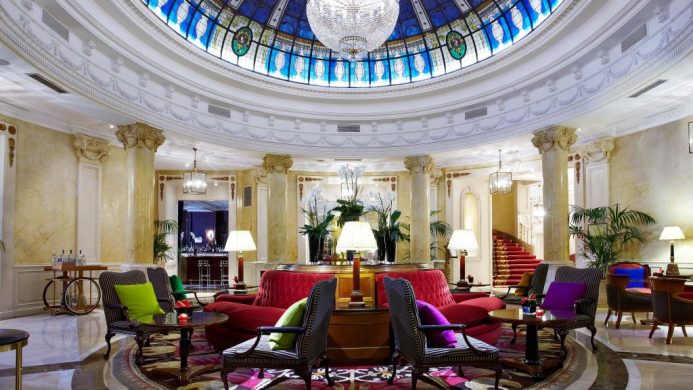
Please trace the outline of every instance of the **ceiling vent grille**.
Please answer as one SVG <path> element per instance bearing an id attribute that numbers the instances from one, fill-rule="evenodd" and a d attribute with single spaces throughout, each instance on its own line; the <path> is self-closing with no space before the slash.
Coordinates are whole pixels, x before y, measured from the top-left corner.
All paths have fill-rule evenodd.
<path id="1" fill-rule="evenodd" d="M 208 113 L 218 116 L 222 117 L 229 118 L 231 117 L 231 113 L 230 109 L 210 104 L 208 106 Z"/>
<path id="2" fill-rule="evenodd" d="M 361 129 L 360 125 L 347 124 L 337 125 L 337 130 L 338 132 L 347 133 L 358 133 L 362 130 Z"/>
<path id="3" fill-rule="evenodd" d="M 636 98 L 653 89 L 666 82 L 668 80 L 663 80 L 661 79 L 656 81 L 627 97 L 632 98 Z"/>
<path id="4" fill-rule="evenodd" d="M 642 25 L 632 33 L 625 38 L 621 43 L 622 54 L 624 53 L 635 45 L 642 40 L 647 37 L 648 34 L 647 25 Z"/>
<path id="5" fill-rule="evenodd" d="M 487 115 L 487 107 L 483 107 L 475 109 L 465 112 L 465 120 L 469 120 L 485 116 Z"/>
<path id="6" fill-rule="evenodd" d="M 359 158 L 335 158 L 334 161 L 337 162 L 360 162 L 363 160 Z"/>
<path id="7" fill-rule="evenodd" d="M 61 23 L 54 17 L 48 13 L 44 10 L 42 10 L 42 22 L 57 34 L 67 41 L 69 41 L 69 30 Z"/>
<path id="8" fill-rule="evenodd" d="M 42 84 L 58 93 L 63 94 L 69 93 L 67 91 L 52 82 L 45 78 L 41 75 L 36 73 L 27 73 L 27 77 L 28 76 Z"/>

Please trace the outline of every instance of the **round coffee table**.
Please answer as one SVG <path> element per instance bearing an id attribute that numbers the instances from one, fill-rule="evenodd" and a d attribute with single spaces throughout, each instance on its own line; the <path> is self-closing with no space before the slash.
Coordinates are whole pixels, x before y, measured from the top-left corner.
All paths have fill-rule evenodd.
<path id="1" fill-rule="evenodd" d="M 190 378 L 205 372 L 213 370 L 215 366 L 211 364 L 196 366 L 192 369 L 188 367 L 187 360 L 189 353 L 191 343 L 191 339 L 194 329 L 217 324 L 224 322 L 228 320 L 228 316 L 224 314 L 212 312 L 193 312 L 187 321 L 179 321 L 176 312 L 169 312 L 162 315 L 156 315 L 152 317 L 151 321 L 141 321 L 140 323 L 172 331 L 180 330 L 180 368 L 176 370 L 173 368 L 155 368 L 151 371 L 177 377 L 182 384 L 186 385 Z"/>
<path id="2" fill-rule="evenodd" d="M 575 318 L 575 312 L 572 310 L 545 310 L 544 315 L 539 317 L 533 314 L 523 314 L 522 309 L 504 309 L 489 312 L 490 317 L 498 321 L 518 325 L 526 325 L 526 335 L 525 358 L 505 358 L 501 360 L 502 364 L 524 371 L 533 375 L 535 379 L 542 379 L 544 371 L 561 365 L 561 361 L 557 359 L 544 359 L 539 356 L 538 327 L 542 326 L 554 326 L 568 323 Z"/>

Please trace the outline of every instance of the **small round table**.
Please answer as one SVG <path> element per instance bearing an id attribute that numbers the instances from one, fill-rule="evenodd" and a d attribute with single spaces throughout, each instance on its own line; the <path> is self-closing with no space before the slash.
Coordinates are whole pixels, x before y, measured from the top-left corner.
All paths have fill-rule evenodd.
<path id="1" fill-rule="evenodd" d="M 0 352 L 4 352 L 12 350 L 16 350 L 15 389 L 20 390 L 22 387 L 22 348 L 28 344 L 29 335 L 30 334 L 22 330 L 12 329 L 0 329 Z"/>
<path id="2" fill-rule="evenodd" d="M 519 325 L 526 325 L 526 335 L 525 358 L 505 358 L 501 360 L 502 364 L 524 371 L 533 375 L 535 379 L 542 379 L 545 370 L 561 365 L 560 359 L 544 359 L 539 356 L 538 327 L 565 324 L 575 319 L 576 313 L 572 310 L 545 310 L 544 315 L 539 317 L 533 314 L 523 314 L 521 307 L 520 309 L 509 309 L 497 310 L 489 312 L 490 317 L 502 322 Z"/>
<path id="3" fill-rule="evenodd" d="M 224 322 L 228 320 L 228 316 L 224 314 L 212 312 L 193 312 L 191 316 L 185 321 L 179 321 L 178 316 L 176 312 L 169 312 L 162 315 L 156 315 L 152 317 L 151 321 L 140 321 L 140 323 L 172 331 L 179 330 L 181 335 L 180 340 L 180 367 L 178 370 L 171 368 L 155 368 L 151 371 L 174 376 L 184 385 L 188 384 L 189 379 L 200 374 L 215 369 L 213 364 L 197 366 L 192 369 L 189 368 L 187 361 L 191 343 L 191 339 L 194 329 L 217 324 Z"/>

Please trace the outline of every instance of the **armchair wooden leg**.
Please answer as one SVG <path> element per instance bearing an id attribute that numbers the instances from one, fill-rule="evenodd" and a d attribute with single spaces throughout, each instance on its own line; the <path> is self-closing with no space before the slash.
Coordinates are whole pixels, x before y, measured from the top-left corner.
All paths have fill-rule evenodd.
<path id="1" fill-rule="evenodd" d="M 221 374 L 220 372 L 222 383 L 223 381 L 224 389 L 226 390 L 230 389 L 229 388 L 228 379 L 228 374 L 234 370 L 229 367 L 226 365 L 225 361 L 222 365 Z"/>
<path id="2" fill-rule="evenodd" d="M 305 388 L 308 390 L 312 389 L 311 388 L 311 370 L 308 366 L 308 368 L 303 368 L 295 370 L 295 374 L 300 377 L 304 380 Z"/>
<path id="3" fill-rule="evenodd" d="M 325 372 L 325 378 L 327 382 L 328 386 L 330 386 L 330 387 L 334 386 L 334 381 L 329 377 L 330 367 L 329 369 L 330 362 L 329 358 L 325 352 L 323 355 L 323 364 Z"/>
<path id="4" fill-rule="evenodd" d="M 635 314 L 635 312 L 631 312 L 631 316 L 632 318 L 633 324 L 637 324 Z"/>
<path id="5" fill-rule="evenodd" d="M 413 370 L 412 373 L 412 377 L 411 381 L 412 385 L 411 389 L 414 390 L 418 389 L 417 388 L 417 383 L 420 376 L 420 374 L 415 370 Z"/>
<path id="6" fill-rule="evenodd" d="M 621 319 L 622 321 L 622 316 L 623 312 L 619 310 L 617 314 L 616 330 L 620 328 Z"/>
<path id="7" fill-rule="evenodd" d="M 264 368 L 260 368 L 259 370 L 258 377 L 260 379 L 264 379 L 265 375 L 264 377 Z"/>
<path id="8" fill-rule="evenodd" d="M 673 336 L 674 327 L 675 327 L 673 323 L 670 322 L 668 326 L 668 331 L 666 340 L 666 344 L 670 344 Z"/>
<path id="9" fill-rule="evenodd" d="M 684 335 L 684 337 L 688 337 L 687 334 L 686 328 L 685 324 L 682 324 L 680 325 Z"/>
<path id="10" fill-rule="evenodd" d="M 659 322 L 655 320 L 653 320 L 652 328 L 651 329 L 648 338 L 650 338 L 651 339 L 655 331 L 658 328 Z"/>
<path id="11" fill-rule="evenodd" d="M 497 390 L 499 389 L 499 384 L 502 374 L 502 366 L 500 360 L 497 363 L 495 373 L 495 378 L 494 389 Z"/>
<path id="12" fill-rule="evenodd" d="M 392 373 L 390 377 L 387 381 L 388 385 L 392 385 L 396 376 L 397 367 L 399 358 L 399 354 L 396 350 L 393 354 L 392 359 L 392 364 L 393 368 L 392 369 Z"/>
<path id="13" fill-rule="evenodd" d="M 138 348 L 138 350 L 136 360 L 136 364 L 140 367 L 143 363 L 143 350 L 144 338 L 142 333 L 138 332 L 135 337 L 135 340 L 137 344 Z"/>
<path id="14" fill-rule="evenodd" d="M 464 377 L 464 373 L 462 367 L 463 366 L 458 366 L 457 369 L 457 376 L 460 377 Z"/>
<path id="15" fill-rule="evenodd" d="M 596 346 L 594 342 L 595 334 L 596 336 L 597 331 L 596 327 L 593 325 L 589 326 L 587 326 L 591 333 L 591 343 L 592 349 L 593 351 L 597 350 Z"/>
<path id="16" fill-rule="evenodd" d="M 606 318 L 604 322 L 605 327 L 606 326 L 610 317 L 612 313 L 612 311 L 609 307 Z"/>
<path id="17" fill-rule="evenodd" d="M 111 350 L 111 339 L 115 334 L 116 333 L 108 332 L 105 336 L 105 340 L 107 344 L 107 350 L 104 354 L 103 356 L 106 361 L 107 359 L 108 361 Z"/>
<path id="18" fill-rule="evenodd" d="M 517 324 L 512 324 L 513 335 L 513 339 L 509 343 L 514 345 L 516 343 L 517 333 Z"/>

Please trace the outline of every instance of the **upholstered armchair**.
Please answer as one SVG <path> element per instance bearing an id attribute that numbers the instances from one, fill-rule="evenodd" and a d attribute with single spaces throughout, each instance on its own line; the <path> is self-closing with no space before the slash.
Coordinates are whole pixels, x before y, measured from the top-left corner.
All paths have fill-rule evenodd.
<path id="1" fill-rule="evenodd" d="M 526 272 L 522 277 L 520 283 L 516 286 L 509 286 L 508 290 L 504 296 L 500 297 L 506 304 L 521 304 L 522 298 L 532 295 L 540 296 L 543 292 L 548 270 L 548 264 L 542 263 L 537 266 L 533 272 Z M 515 288 L 515 293 L 511 295 L 511 289 Z"/>
<path id="2" fill-rule="evenodd" d="M 653 315 L 653 325 L 648 338 L 652 338 L 653 334 L 660 324 L 668 324 L 668 331 L 666 340 L 666 344 L 670 344 L 672 339 L 674 328 L 677 325 L 681 327 L 685 337 L 687 337 L 685 325 L 693 325 L 693 293 L 689 292 L 684 292 L 685 279 L 673 278 L 661 278 L 650 278 L 652 293 Z"/>
<path id="3" fill-rule="evenodd" d="M 521 304 L 521 299 L 524 297 L 528 297 L 534 295 L 540 303 L 544 295 L 543 294 L 545 284 L 549 266 L 545 263 L 540 263 L 534 270 L 529 287 L 523 296 L 519 297 L 519 299 L 511 303 L 504 296 L 503 301 L 512 304 Z M 517 324 L 513 323 L 512 325 L 513 335 L 513 339 L 511 340 L 511 344 L 515 344 L 517 336 Z"/>
<path id="4" fill-rule="evenodd" d="M 108 360 L 111 349 L 111 338 L 117 333 L 133 335 L 138 346 L 138 351 L 136 359 L 136 364 L 141 365 L 143 360 L 142 355 L 142 348 L 147 338 L 152 334 L 161 332 L 161 328 L 143 325 L 136 321 L 130 320 L 127 307 L 121 304 L 115 289 L 114 285 L 124 285 L 143 284 L 147 282 L 147 278 L 143 272 L 139 270 L 132 270 L 127 272 L 121 273 L 107 271 L 103 272 L 99 275 L 99 283 L 102 291 L 103 307 L 107 328 L 105 338 L 107 345 L 107 350 L 104 354 L 104 358 Z"/>
<path id="5" fill-rule="evenodd" d="M 388 384 L 392 385 L 395 378 L 397 365 L 404 360 L 412 366 L 412 389 L 415 389 L 419 379 L 437 386 L 436 382 L 425 375 L 430 367 L 449 366 L 473 366 L 487 368 L 495 371 L 495 389 L 498 389 L 499 382 L 502 371 L 497 348 L 466 335 L 464 324 L 437 325 L 422 325 L 420 320 L 413 288 L 409 281 L 401 278 L 397 279 L 386 277 L 384 281 L 389 307 L 390 318 L 393 332 L 395 349 L 392 360 L 393 364 L 392 376 L 388 379 Z M 433 330 L 454 330 L 462 332 L 454 334 L 457 340 L 453 348 L 442 348 L 428 347 L 425 331 Z"/>
<path id="6" fill-rule="evenodd" d="M 633 262 L 619 262 L 609 266 L 607 270 L 607 274 L 618 275 L 625 275 L 629 277 L 629 281 L 625 288 L 650 288 L 648 279 L 651 275 L 651 270 L 649 266 L 650 265 Z"/>
<path id="7" fill-rule="evenodd" d="M 304 380 L 307 389 L 311 389 L 311 372 L 313 367 L 321 363 L 325 369 L 325 378 L 329 386 L 333 386 L 333 382 L 329 375 L 329 360 L 326 353 L 329 323 L 335 300 L 336 278 L 316 282 L 312 288 L 308 297 L 302 327 L 284 327 L 260 326 L 257 330 L 257 337 L 246 341 L 228 349 L 223 352 L 223 364 L 221 372 L 221 376 L 225 389 L 228 390 L 228 374 L 241 367 L 266 369 L 264 368 L 291 369 Z M 294 333 L 298 335 L 294 349 L 288 350 L 271 350 L 269 344 L 269 335 L 274 332 L 281 333 Z M 287 378 L 283 377 L 271 384 L 275 385 L 280 381 Z M 270 384 L 265 383 L 264 387 L 271 388 Z"/>
<path id="8" fill-rule="evenodd" d="M 581 284 L 586 284 L 585 297 L 574 302 L 574 307 L 576 315 L 574 320 L 565 324 L 558 326 L 551 326 L 560 338 L 561 344 L 561 350 L 565 352 L 565 339 L 569 330 L 587 327 L 591 333 L 591 343 L 593 350 L 597 350 L 594 342 L 594 337 L 596 333 L 595 320 L 599 294 L 599 286 L 601 278 L 600 272 L 595 268 L 589 268 L 581 269 L 568 266 L 560 266 L 556 271 L 554 282 L 561 282 Z"/>
<path id="9" fill-rule="evenodd" d="M 623 312 L 630 312 L 634 324 L 636 323 L 635 312 L 652 312 L 652 302 L 651 295 L 634 292 L 630 292 L 626 290 L 630 284 L 630 276 L 625 274 L 607 274 L 606 279 L 606 287 L 608 310 L 604 325 L 606 325 L 613 311 L 617 316 L 616 329 L 619 329 L 622 318 Z"/>
<path id="10" fill-rule="evenodd" d="M 175 302 L 167 273 L 165 269 L 160 267 L 155 267 L 151 268 L 147 268 L 147 276 L 153 287 L 157 300 L 164 311 L 169 312 L 174 310 Z"/>

